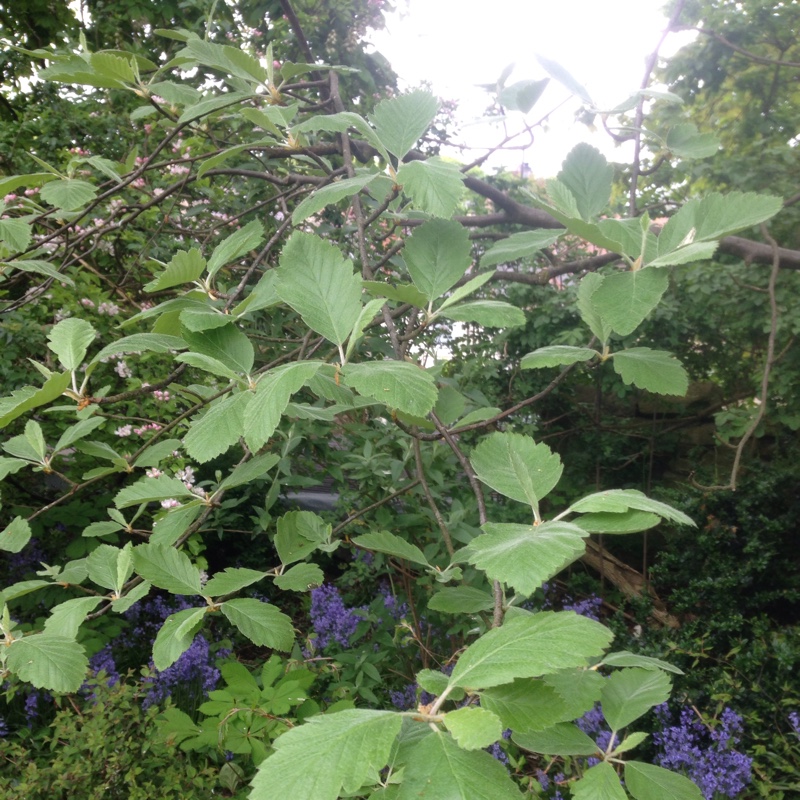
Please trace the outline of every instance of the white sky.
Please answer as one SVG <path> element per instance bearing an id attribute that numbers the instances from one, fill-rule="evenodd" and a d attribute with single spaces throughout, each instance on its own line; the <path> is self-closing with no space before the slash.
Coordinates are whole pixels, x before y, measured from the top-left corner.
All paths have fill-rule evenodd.
<path id="1" fill-rule="evenodd" d="M 390 60 L 405 87 L 414 87 L 427 80 L 438 97 L 459 101 L 460 140 L 476 147 L 492 145 L 504 137 L 501 126 L 474 122 L 491 102 L 488 94 L 475 85 L 495 82 L 505 67 L 513 62 L 516 66 L 506 85 L 522 80 L 547 77 L 534 55 L 541 55 L 559 62 L 589 93 L 600 107 L 614 107 L 638 88 L 642 80 L 645 60 L 657 43 L 667 22 L 661 11 L 664 0 L 456 0 L 397 0 L 397 11 L 387 16 L 386 30 L 373 33 L 370 38 L 377 49 Z M 616 150 L 602 129 L 594 133 L 573 118 L 581 102 L 573 98 L 550 116 L 547 133 L 537 129 L 534 144 L 523 151 L 507 152 L 488 161 L 488 167 L 504 165 L 515 170 L 525 161 L 537 178 L 554 176 L 567 152 L 579 141 L 587 141 L 602 150 L 610 160 L 627 161 L 630 156 L 623 150 Z M 553 80 L 525 119 L 531 124 L 557 108 L 570 94 Z M 688 37 L 672 34 L 660 51 L 663 57 L 674 53 Z M 477 149 L 458 155 L 463 162 L 472 161 L 484 151 Z"/>

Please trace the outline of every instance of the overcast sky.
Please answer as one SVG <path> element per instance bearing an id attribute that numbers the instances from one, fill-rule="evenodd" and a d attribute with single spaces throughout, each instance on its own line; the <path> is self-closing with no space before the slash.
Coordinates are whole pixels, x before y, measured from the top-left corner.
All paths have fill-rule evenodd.
<path id="1" fill-rule="evenodd" d="M 667 22 L 661 11 L 662 0 L 455 0 L 397 0 L 398 11 L 387 16 L 387 29 L 371 35 L 375 47 L 389 59 L 407 88 L 428 80 L 437 96 L 458 101 L 462 140 L 484 147 L 503 137 L 501 128 L 472 123 L 489 104 L 489 96 L 475 85 L 495 82 L 505 67 L 513 62 L 516 66 L 508 82 L 547 77 L 534 56 L 539 55 L 560 62 L 589 92 L 593 100 L 603 107 L 613 107 L 640 86 L 646 57 L 656 45 Z M 555 175 L 564 156 L 578 141 L 588 141 L 601 149 L 610 158 L 625 162 L 629 156 L 611 147 L 606 136 L 573 121 L 581 101 L 570 100 L 548 119 L 550 131 L 537 133 L 534 144 L 523 151 L 508 152 L 490 162 L 515 168 L 525 161 L 539 178 Z M 553 80 L 525 120 L 535 122 L 560 105 L 569 94 Z M 660 52 L 666 56 L 688 39 L 671 35 Z M 479 148 L 459 157 L 469 162 L 483 152 Z"/>

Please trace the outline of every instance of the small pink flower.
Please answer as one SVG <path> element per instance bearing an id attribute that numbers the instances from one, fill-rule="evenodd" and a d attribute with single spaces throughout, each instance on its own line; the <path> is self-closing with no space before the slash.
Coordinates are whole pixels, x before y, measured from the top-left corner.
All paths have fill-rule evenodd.
<path id="1" fill-rule="evenodd" d="M 159 477 L 163 474 L 160 470 L 155 467 L 152 467 L 145 472 L 146 476 L 151 478 L 155 478 Z"/>
<path id="2" fill-rule="evenodd" d="M 128 425 L 122 426 L 116 429 L 114 434 L 121 438 L 126 437 L 130 435 L 132 431 L 132 427 L 129 423 Z"/>
<path id="3" fill-rule="evenodd" d="M 166 499 L 161 501 L 162 508 L 167 509 L 178 507 L 180 504 L 177 499 L 173 498 L 169 498 L 171 499 Z"/>

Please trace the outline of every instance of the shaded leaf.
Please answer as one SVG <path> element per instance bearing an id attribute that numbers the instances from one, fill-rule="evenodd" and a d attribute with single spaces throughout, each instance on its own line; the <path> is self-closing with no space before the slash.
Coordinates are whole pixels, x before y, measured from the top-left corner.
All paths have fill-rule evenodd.
<path id="1" fill-rule="evenodd" d="M 48 632 L 35 634 L 16 639 L 7 649 L 7 667 L 22 680 L 30 683 L 35 687 L 57 692 L 77 692 L 85 678 L 88 662 L 83 646 L 70 638 Z"/>
<path id="2" fill-rule="evenodd" d="M 193 565 L 186 554 L 172 547 L 158 544 L 147 543 L 134 548 L 134 564 L 137 573 L 150 583 L 173 594 L 190 595 L 202 595 L 200 575 L 198 568 Z"/>
<path id="3" fill-rule="evenodd" d="M 344 382 L 363 396 L 371 397 L 391 408 L 416 417 L 425 417 L 434 406 L 437 398 L 437 390 L 433 377 L 426 371 L 408 362 L 388 361 L 374 361 L 358 364 L 348 364 L 343 371 Z"/>
<path id="4" fill-rule="evenodd" d="M 571 789 L 574 800 L 628 800 L 627 794 L 621 786 L 620 779 L 612 765 L 607 762 L 602 762 L 589 768 L 578 781 L 571 784 Z"/>
<path id="5" fill-rule="evenodd" d="M 684 396 L 688 390 L 688 375 L 684 367 L 672 354 L 643 347 L 638 347 L 613 354 L 613 367 L 626 384 L 658 394 Z"/>
<path id="6" fill-rule="evenodd" d="M 547 755 L 572 756 L 576 755 L 587 756 L 595 755 L 599 749 L 595 742 L 573 723 L 563 722 L 544 729 L 512 734 L 512 740 L 523 749 Z"/>
<path id="7" fill-rule="evenodd" d="M 89 346 L 94 340 L 96 331 L 90 323 L 84 320 L 75 318 L 67 318 L 56 324 L 48 334 L 49 349 L 56 355 L 64 368 L 71 371 L 79 369 L 84 359 Z"/>
<path id="8" fill-rule="evenodd" d="M 603 277 L 601 285 L 591 294 L 591 302 L 603 319 L 621 336 L 626 336 L 633 332 L 658 304 L 669 284 L 669 274 L 663 270 L 648 268 L 617 273 Z"/>
<path id="9" fill-rule="evenodd" d="M 354 537 L 352 541 L 357 546 L 369 550 L 386 553 L 424 566 L 430 566 L 422 551 L 416 546 L 402 538 L 387 531 L 379 531 Z"/>
<path id="10" fill-rule="evenodd" d="M 412 161 L 404 164 L 397 170 L 397 183 L 402 185 L 404 191 L 412 200 L 416 208 L 433 216 L 448 219 L 453 215 L 464 192 L 463 176 L 457 164 L 445 161 L 437 155 L 424 161 Z"/>
<path id="11" fill-rule="evenodd" d="M 257 645 L 287 652 L 291 650 L 294 639 L 294 633 L 291 619 L 271 605 L 252 598 L 242 598 L 227 601 L 220 606 L 220 610 L 241 633 Z"/>
<path id="12" fill-rule="evenodd" d="M 703 795 L 699 788 L 686 777 L 657 766 L 635 761 L 630 761 L 625 763 L 625 781 L 626 787 L 635 800 L 702 800 Z"/>
<path id="13" fill-rule="evenodd" d="M 424 223 L 413 231 L 406 241 L 403 251 L 403 257 L 413 282 L 429 301 L 433 301 L 451 288 L 465 273 L 471 264 L 470 245 L 467 230 L 454 220 L 434 219 Z"/>
<path id="14" fill-rule="evenodd" d="M 324 575 L 321 569 L 315 564 L 300 563 L 292 567 L 283 574 L 274 578 L 275 584 L 280 590 L 305 592 L 322 585 L 324 582 Z"/>
<path id="15" fill-rule="evenodd" d="M 519 366 L 523 369 L 553 367 L 588 361 L 600 354 L 590 348 L 561 345 L 553 345 L 540 348 L 523 356 Z"/>
<path id="16" fill-rule="evenodd" d="M 670 697 L 671 681 L 667 674 L 661 670 L 645 669 L 639 667 L 623 668 L 611 674 L 606 681 L 602 689 L 601 698 L 603 714 L 612 730 L 618 731 L 645 714 L 651 708 L 664 702 Z"/>
<path id="17" fill-rule="evenodd" d="M 502 735 L 502 726 L 499 718 L 489 710 L 478 707 L 463 707 L 444 715 L 444 724 L 460 747 L 466 750 L 478 750 L 489 746 L 500 739 Z"/>
<path id="18" fill-rule="evenodd" d="M 439 108 L 438 100 L 428 91 L 417 90 L 397 97 L 382 100 L 375 108 L 369 118 L 375 129 L 377 136 L 388 151 L 399 159 L 403 158 L 430 126 Z"/>

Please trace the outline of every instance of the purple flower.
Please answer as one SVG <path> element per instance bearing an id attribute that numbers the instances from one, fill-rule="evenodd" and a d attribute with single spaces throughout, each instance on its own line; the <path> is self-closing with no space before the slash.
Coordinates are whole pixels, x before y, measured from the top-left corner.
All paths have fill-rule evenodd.
<path id="1" fill-rule="evenodd" d="M 568 597 L 564 597 L 563 610 L 568 611 L 573 611 L 580 615 L 599 622 L 599 610 L 603 602 L 602 598 L 595 595 L 592 595 L 582 600 L 575 601 Z"/>
<path id="2" fill-rule="evenodd" d="M 120 678 L 111 649 L 111 645 L 107 644 L 106 646 L 93 656 L 90 660 L 90 668 L 96 675 L 103 671 L 107 678 L 106 684 L 109 688 L 119 683 Z"/>
<path id="3" fill-rule="evenodd" d="M 791 726 L 793 731 L 796 736 L 800 737 L 800 715 L 796 712 L 790 712 L 788 716 L 788 720 Z"/>
<path id="4" fill-rule="evenodd" d="M 9 730 L 4 718 L 0 717 L 0 738 L 7 736 L 9 734 Z"/>
<path id="5" fill-rule="evenodd" d="M 390 698 L 393 705 L 400 710 L 410 710 L 417 707 L 417 683 L 407 684 L 405 690 L 394 691 L 390 691 Z"/>
<path id="6" fill-rule="evenodd" d="M 199 696 L 205 697 L 215 689 L 220 677 L 220 672 L 214 665 L 215 659 L 210 652 L 209 644 L 202 634 L 198 634 L 189 647 L 174 664 L 162 671 L 156 671 L 151 675 L 144 678 L 144 683 L 152 685 L 142 704 L 144 709 L 160 703 L 179 689 L 183 697 L 190 703 L 196 701 Z"/>
<path id="7" fill-rule="evenodd" d="M 742 730 L 742 718 L 729 708 L 724 709 L 716 726 L 712 728 L 708 727 L 691 708 L 682 708 L 678 725 L 674 725 L 666 704 L 656 707 L 656 716 L 664 728 L 652 738 L 661 751 L 655 760 L 660 766 L 685 774 L 699 786 L 706 800 L 716 797 L 736 798 L 751 781 L 751 759 L 732 747 L 739 743 Z"/>
<path id="8" fill-rule="evenodd" d="M 319 649 L 324 649 L 333 641 L 344 647 L 348 647 L 351 637 L 364 613 L 362 609 L 346 607 L 337 589 L 330 585 L 324 585 L 311 591 L 311 621 L 315 632 L 317 636 L 316 645 Z"/>

